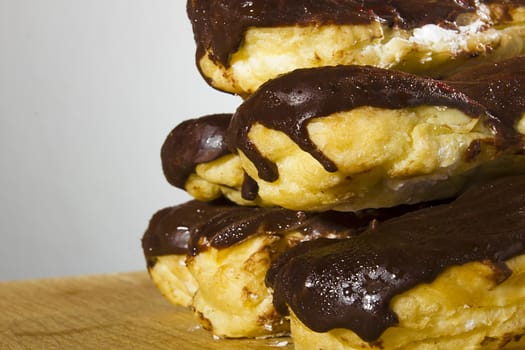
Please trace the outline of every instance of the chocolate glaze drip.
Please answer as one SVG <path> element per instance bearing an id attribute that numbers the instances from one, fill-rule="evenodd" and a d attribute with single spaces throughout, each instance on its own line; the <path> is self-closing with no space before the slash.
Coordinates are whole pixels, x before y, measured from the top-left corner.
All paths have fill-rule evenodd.
<path id="1" fill-rule="evenodd" d="M 337 328 L 346 328 L 353 331 L 366 341 L 376 341 L 385 329 L 397 323 L 397 317 L 389 306 L 392 297 L 410 289 L 418 284 L 432 281 L 448 267 L 474 261 L 490 262 L 497 271 L 494 279 L 500 282 L 508 276 L 510 271 L 504 261 L 525 252 L 525 175 L 497 179 L 487 183 L 474 185 L 453 202 L 420 210 L 374 225 L 360 235 L 346 240 L 318 240 L 301 244 L 283 254 L 268 272 L 267 282 L 274 290 L 274 304 L 279 312 L 286 314 L 288 305 L 301 321 L 314 331 L 322 332 Z"/>
<path id="2" fill-rule="evenodd" d="M 225 141 L 227 128 L 231 118 L 231 114 L 215 114 L 196 119 L 186 120 L 173 129 L 167 137 L 161 149 L 161 157 L 164 174 L 169 183 L 179 188 L 183 189 L 188 176 L 193 172 L 198 164 L 212 161 L 226 154 L 230 153 Z"/>
<path id="3" fill-rule="evenodd" d="M 245 172 L 244 173 L 244 179 L 242 184 L 241 193 L 242 198 L 243 198 L 247 200 L 255 200 L 257 196 L 259 188 L 257 182 L 252 178 Z"/>
<path id="4" fill-rule="evenodd" d="M 248 133 L 254 123 L 259 123 L 268 128 L 284 132 L 302 149 L 310 154 L 321 163 L 326 170 L 332 172 L 337 170 L 336 165 L 321 152 L 309 137 L 307 125 L 311 119 L 325 116 L 363 106 L 370 106 L 394 109 L 415 107 L 424 105 L 445 106 L 456 108 L 472 116 L 486 115 L 486 110 L 482 105 L 443 82 L 406 73 L 365 66 L 338 66 L 309 69 L 300 69 L 263 84 L 258 91 L 243 102 L 234 114 L 228 131 L 227 142 L 230 147 L 241 150 L 257 166 L 259 178 L 268 181 L 275 181 L 279 177 L 276 165 L 262 155 L 248 137 Z"/>
<path id="5" fill-rule="evenodd" d="M 294 229 L 305 235 L 305 239 L 316 239 L 322 237 L 346 237 L 362 231 L 371 223 L 388 219 L 430 204 L 405 205 L 393 208 L 367 210 L 357 213 L 331 212 L 315 213 L 311 212 L 295 211 L 279 208 L 240 207 L 224 200 L 219 200 L 212 202 L 202 202 L 194 200 L 180 205 L 162 209 L 153 215 L 142 239 L 142 246 L 148 264 L 153 264 L 156 256 L 175 254 L 184 254 L 195 255 L 209 247 L 223 249 L 231 246 L 257 234 L 281 235 Z"/>
<path id="6" fill-rule="evenodd" d="M 339 25 L 354 24 L 367 24 L 376 21 L 395 27 L 407 29 L 418 27 L 427 24 L 434 24 L 453 27 L 456 19 L 461 13 L 470 13 L 476 11 L 475 0 L 390 0 L 386 1 L 372 0 L 359 1 L 355 0 L 215 0 L 187 0 L 187 12 L 192 23 L 197 49 L 197 61 L 210 49 L 212 59 L 226 67 L 229 67 L 229 58 L 241 45 L 245 31 L 250 27 L 274 27 L 295 25 L 299 26 L 333 24 Z"/>

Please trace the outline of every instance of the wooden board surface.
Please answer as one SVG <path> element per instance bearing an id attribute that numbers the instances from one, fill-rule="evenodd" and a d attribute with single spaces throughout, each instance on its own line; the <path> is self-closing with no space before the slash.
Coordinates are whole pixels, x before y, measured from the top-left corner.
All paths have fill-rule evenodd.
<path id="1" fill-rule="evenodd" d="M 174 349 L 178 350 L 213 349 L 231 350 L 242 349 L 293 349 L 287 338 L 259 340 L 214 340 L 208 332 L 199 328 L 193 316 L 188 310 L 171 305 L 163 298 L 153 285 L 145 271 L 119 274 L 8 282 L 0 282 L 0 349 Z"/>

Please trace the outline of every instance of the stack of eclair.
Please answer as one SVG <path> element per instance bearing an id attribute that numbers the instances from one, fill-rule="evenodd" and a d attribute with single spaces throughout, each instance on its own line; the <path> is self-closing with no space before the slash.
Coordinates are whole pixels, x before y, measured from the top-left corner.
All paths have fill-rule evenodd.
<path id="1" fill-rule="evenodd" d="M 168 182 L 192 195 L 194 200 L 155 212 L 141 241 L 150 276 L 163 295 L 174 304 L 190 307 L 202 326 L 220 338 L 265 337 L 291 335 L 295 349 L 313 350 L 384 349 L 525 349 L 525 331 L 525 2 L 521 0 L 390 0 L 187 0 L 187 11 L 195 33 L 197 68 L 212 87 L 244 98 L 234 113 L 208 115 L 184 121 L 171 130 L 161 149 L 162 168 Z"/>

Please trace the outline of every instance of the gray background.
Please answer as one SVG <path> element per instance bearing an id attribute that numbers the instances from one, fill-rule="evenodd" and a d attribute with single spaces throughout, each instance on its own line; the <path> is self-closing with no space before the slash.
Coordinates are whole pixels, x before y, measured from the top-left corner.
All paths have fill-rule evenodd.
<path id="1" fill-rule="evenodd" d="M 0 280 L 128 271 L 145 269 L 140 244 L 140 239 L 152 214 L 160 208 L 182 202 L 190 198 L 182 191 L 171 187 L 163 178 L 159 154 L 160 148 L 169 131 L 182 120 L 212 113 L 233 111 L 240 102 L 239 98 L 213 90 L 202 79 L 195 66 L 193 36 L 183 0 L 0 0 L 0 222 L 1 232 L 0 255 Z"/>

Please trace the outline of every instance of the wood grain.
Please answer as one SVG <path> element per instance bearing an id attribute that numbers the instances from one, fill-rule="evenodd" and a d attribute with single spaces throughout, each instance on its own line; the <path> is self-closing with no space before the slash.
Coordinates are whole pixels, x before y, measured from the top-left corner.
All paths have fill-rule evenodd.
<path id="1" fill-rule="evenodd" d="M 0 349 L 174 349 L 178 350 L 213 349 L 255 349 L 293 349 L 287 338 L 259 340 L 215 340 L 207 331 L 200 329 L 192 314 L 188 310 L 171 305 L 160 294 L 153 285 L 145 271 L 119 274 L 8 282 L 0 282 Z"/>

